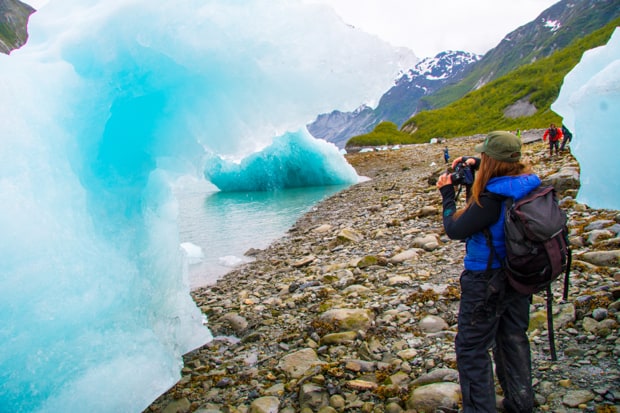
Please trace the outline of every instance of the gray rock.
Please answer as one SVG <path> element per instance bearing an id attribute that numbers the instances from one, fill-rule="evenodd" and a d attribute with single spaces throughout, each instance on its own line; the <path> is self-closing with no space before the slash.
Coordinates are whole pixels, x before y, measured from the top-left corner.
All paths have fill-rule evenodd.
<path id="1" fill-rule="evenodd" d="M 321 338 L 320 345 L 334 345 L 343 344 L 354 341 L 357 337 L 357 333 L 353 331 L 349 331 L 347 332 L 343 332 L 328 334 Z"/>
<path id="2" fill-rule="evenodd" d="M 592 318 L 588 317 L 584 317 L 583 322 L 582 320 L 583 325 L 583 329 L 587 332 L 592 333 L 596 333 L 600 328 L 599 322 L 596 320 Z"/>
<path id="3" fill-rule="evenodd" d="M 357 231 L 354 230 L 350 228 L 345 228 L 340 231 L 338 235 L 338 239 L 342 241 L 355 243 L 360 242 L 363 240 L 363 235 Z"/>
<path id="4" fill-rule="evenodd" d="M 346 401 L 344 397 L 342 395 L 338 394 L 333 394 L 329 399 L 329 404 L 330 406 L 338 411 L 344 411 L 345 405 L 346 405 Z"/>
<path id="5" fill-rule="evenodd" d="M 370 310 L 364 309 L 353 309 L 342 308 L 336 309 L 329 310 L 320 315 L 320 321 L 333 323 L 339 327 L 341 331 L 348 331 L 367 330 L 371 325 L 374 319 L 374 315 Z"/>
<path id="6" fill-rule="evenodd" d="M 292 263 L 291 266 L 298 268 L 306 266 L 312 263 L 317 259 L 314 255 L 309 255 L 307 256 L 302 258 Z"/>
<path id="7" fill-rule="evenodd" d="M 318 233 L 324 233 L 329 232 L 332 228 L 332 226 L 328 224 L 323 224 L 313 229 L 312 231 Z"/>
<path id="8" fill-rule="evenodd" d="M 595 394 L 589 390 L 572 390 L 567 392 L 567 393 L 562 399 L 562 403 L 567 406 L 575 408 L 592 400 L 595 398 Z"/>
<path id="9" fill-rule="evenodd" d="M 457 383 L 434 383 L 416 388 L 410 393 L 410 397 L 407 401 L 407 408 L 422 411 L 434 412 L 441 408 L 456 409 L 461 396 L 460 387 Z"/>
<path id="10" fill-rule="evenodd" d="M 187 398 L 183 398 L 181 399 L 175 400 L 171 402 L 163 409 L 162 413 L 177 413 L 184 412 L 188 411 L 190 407 L 190 403 L 188 399 Z"/>
<path id="11" fill-rule="evenodd" d="M 319 359 L 316 352 L 310 348 L 306 348 L 285 356 L 279 361 L 278 367 L 284 371 L 288 375 L 293 378 L 298 378 L 303 376 L 311 367 L 319 366 L 326 363 Z"/>
<path id="12" fill-rule="evenodd" d="M 603 308 L 596 308 L 598 309 L 594 309 L 592 313 L 592 317 L 597 321 L 601 321 L 607 318 L 608 314 L 608 310 Z"/>
<path id="13" fill-rule="evenodd" d="M 595 230 L 600 230 L 604 228 L 606 228 L 615 224 L 616 222 L 613 220 L 599 220 L 592 222 L 585 227 L 583 231 L 587 232 Z"/>
<path id="14" fill-rule="evenodd" d="M 315 411 L 325 407 L 329 406 L 329 394 L 320 386 L 310 383 L 306 383 L 301 386 L 299 393 L 299 404 L 301 408 L 308 407 Z"/>
<path id="15" fill-rule="evenodd" d="M 552 185 L 558 191 L 564 191 L 570 189 L 578 189 L 580 186 L 580 177 L 578 169 L 575 167 L 567 166 L 561 168 L 558 172 L 547 177 L 542 180 L 544 185 Z"/>
<path id="16" fill-rule="evenodd" d="M 243 332 L 248 326 L 247 320 L 243 317 L 236 313 L 229 313 L 221 317 L 220 321 L 226 323 L 238 334 Z"/>
<path id="17" fill-rule="evenodd" d="M 254 400 L 251 404 L 250 409 L 250 413 L 278 413 L 279 409 L 280 403 L 278 398 L 273 396 L 265 396 L 267 397 L 262 397 Z"/>
<path id="18" fill-rule="evenodd" d="M 394 264 L 398 264 L 402 263 L 406 261 L 413 261 L 418 259 L 419 253 L 422 250 L 418 248 L 413 248 L 399 253 L 389 259 L 389 263 L 390 262 Z"/>
<path id="19" fill-rule="evenodd" d="M 435 333 L 449 328 L 449 325 L 441 317 L 430 315 L 425 317 L 420 321 L 419 326 L 421 330 L 427 333 Z"/>
<path id="20" fill-rule="evenodd" d="M 421 376 L 415 380 L 414 380 L 412 384 L 418 386 L 434 383 L 441 382 L 458 382 L 458 371 L 454 369 L 443 368 L 441 369 L 435 369 L 428 373 Z"/>
<path id="21" fill-rule="evenodd" d="M 418 237 L 413 240 L 412 245 L 414 247 L 421 248 L 427 251 L 432 251 L 438 248 L 439 244 L 439 237 L 435 234 L 430 234 L 423 237 Z"/>
<path id="22" fill-rule="evenodd" d="M 612 251 L 595 251 L 583 253 L 578 255 L 578 259 L 582 260 L 589 263 L 600 266 L 616 267 L 620 266 L 620 250 L 614 250 Z"/>

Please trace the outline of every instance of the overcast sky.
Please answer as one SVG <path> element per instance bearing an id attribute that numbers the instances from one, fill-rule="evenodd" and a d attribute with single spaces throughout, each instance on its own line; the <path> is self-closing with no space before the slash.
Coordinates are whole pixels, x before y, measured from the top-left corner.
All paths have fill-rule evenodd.
<path id="1" fill-rule="evenodd" d="M 559 0 L 302 0 L 311 3 L 322 3 L 330 5 L 345 22 L 380 37 L 395 46 L 409 47 L 419 58 L 430 57 L 444 50 L 461 50 L 483 54 L 498 44 L 506 34 L 533 20 L 543 11 Z M 23 0 L 38 10 L 50 0 Z"/>
<path id="2" fill-rule="evenodd" d="M 395 46 L 409 47 L 420 58 L 433 56 L 444 50 L 461 50 L 483 54 L 498 44 L 506 34 L 535 19 L 539 14 L 559 0 L 331 0 L 306 0 L 307 2 L 324 3 L 331 5 L 344 21 L 367 32 L 377 35 Z"/>

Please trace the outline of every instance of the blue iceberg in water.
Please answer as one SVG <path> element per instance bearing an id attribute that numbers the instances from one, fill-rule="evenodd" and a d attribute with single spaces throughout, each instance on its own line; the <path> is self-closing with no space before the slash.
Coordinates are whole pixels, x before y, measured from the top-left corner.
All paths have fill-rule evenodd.
<path id="1" fill-rule="evenodd" d="M 275 139 L 269 147 L 245 158 L 239 163 L 225 160 L 217 156 L 208 161 L 204 176 L 222 191 L 270 191 L 283 189 L 316 186 L 343 185 L 358 182 L 358 177 L 353 167 L 342 161 L 342 157 L 335 145 L 313 138 L 306 132 L 288 133 Z"/>
<path id="2" fill-rule="evenodd" d="M 0 111 L 4 114 L 0 129 L 0 412 L 139 412 L 179 379 L 183 354 L 212 339 L 204 319 L 188 293 L 187 258 L 179 244 L 178 205 L 170 187 L 180 176 L 202 176 L 212 153 L 227 159 L 241 159 L 269 145 L 272 139 L 305 124 L 316 115 L 339 106 L 347 110 L 380 94 L 396 76 L 400 54 L 387 45 L 342 23 L 328 8 L 297 1 L 252 1 L 180 0 L 172 3 L 141 0 L 52 0 L 30 18 L 28 45 L 8 56 L 0 54 Z M 317 179 L 305 180 L 291 172 L 288 179 L 256 179 L 252 187 L 253 163 L 248 161 L 244 189 L 264 189 L 274 185 L 321 184 L 326 178 L 352 180 L 348 165 L 302 137 L 304 153 L 296 153 L 298 139 L 279 138 L 278 156 L 299 156 L 293 160 L 278 160 L 292 172 L 295 164 Z M 311 168 L 333 168 L 319 173 Z"/>

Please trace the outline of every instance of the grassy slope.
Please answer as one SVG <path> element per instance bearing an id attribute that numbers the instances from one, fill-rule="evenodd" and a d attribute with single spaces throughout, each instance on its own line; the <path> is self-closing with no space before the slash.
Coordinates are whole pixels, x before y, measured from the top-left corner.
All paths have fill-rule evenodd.
<path id="1" fill-rule="evenodd" d="M 469 93 L 459 100 L 443 108 L 419 113 L 404 123 L 400 133 L 390 137 L 385 137 L 385 131 L 381 131 L 381 135 L 378 140 L 375 131 L 368 134 L 352 138 L 347 142 L 347 146 L 355 146 L 426 142 L 435 137 L 451 137 L 472 135 L 500 129 L 505 130 L 543 128 L 552 122 L 561 123 L 561 118 L 550 110 L 550 105 L 557 99 L 564 77 L 579 61 L 586 50 L 606 44 L 615 28 L 620 25 L 620 17 L 609 24 L 586 37 L 577 40 L 567 47 L 540 61 L 521 67 L 475 91 Z M 512 119 L 504 117 L 504 109 L 524 98 L 537 107 L 537 112 L 531 116 Z M 403 135 L 402 131 L 409 132 L 407 137 Z"/>
<path id="2" fill-rule="evenodd" d="M 355 137 L 348 141 L 347 145 L 357 146 L 359 144 L 351 143 L 355 139 L 365 142 L 359 146 L 375 146 L 392 145 L 402 143 L 412 143 L 410 134 L 398 130 L 398 126 L 392 122 L 384 121 L 377 125 L 372 132 Z"/>
<path id="3" fill-rule="evenodd" d="M 421 99 L 420 105 L 428 110 L 446 106 L 458 100 L 470 91 L 477 89 L 476 85 L 483 79 L 495 79 L 505 75 L 523 65 L 543 59 L 551 54 L 553 50 L 562 49 L 568 46 L 577 38 L 583 38 L 611 22 L 620 15 L 617 1 L 602 1 L 598 3 L 596 12 L 588 13 L 578 7 L 570 8 L 566 11 L 566 25 L 561 27 L 551 36 L 537 44 L 522 44 L 518 47 L 506 47 L 510 42 L 503 41 L 494 49 L 486 55 L 483 61 L 489 56 L 494 56 L 493 60 L 486 64 L 478 65 L 469 75 L 456 85 L 444 88 L 437 92 Z M 559 2 L 550 9 L 559 7 Z M 523 27 L 531 26 L 532 22 Z"/>

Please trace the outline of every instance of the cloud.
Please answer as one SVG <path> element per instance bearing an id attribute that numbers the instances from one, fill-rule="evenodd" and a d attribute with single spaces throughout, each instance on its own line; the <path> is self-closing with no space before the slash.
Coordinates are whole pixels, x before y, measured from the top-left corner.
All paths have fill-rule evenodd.
<path id="1" fill-rule="evenodd" d="M 463 50 L 483 54 L 498 44 L 506 34 L 531 21 L 547 8 L 556 3 L 556 0 L 472 0 L 465 1 L 461 0 L 302 0 L 307 3 L 324 4 L 332 7 L 345 22 L 377 36 L 395 46 L 409 48 L 419 57 L 429 57 L 445 50 Z M 25 2 L 38 10 L 51 0 L 29 0 Z"/>
<path id="2" fill-rule="evenodd" d="M 329 5 L 341 16 L 344 21 L 367 32 L 377 35 L 395 46 L 409 47 L 419 57 L 433 56 L 439 52 L 446 50 L 462 50 L 483 54 L 498 44 L 506 34 L 533 20 L 543 11 L 556 2 L 555 0 L 522 0 L 518 2 L 510 0 L 364 0 L 305 0 L 310 3 L 321 3 Z"/>

